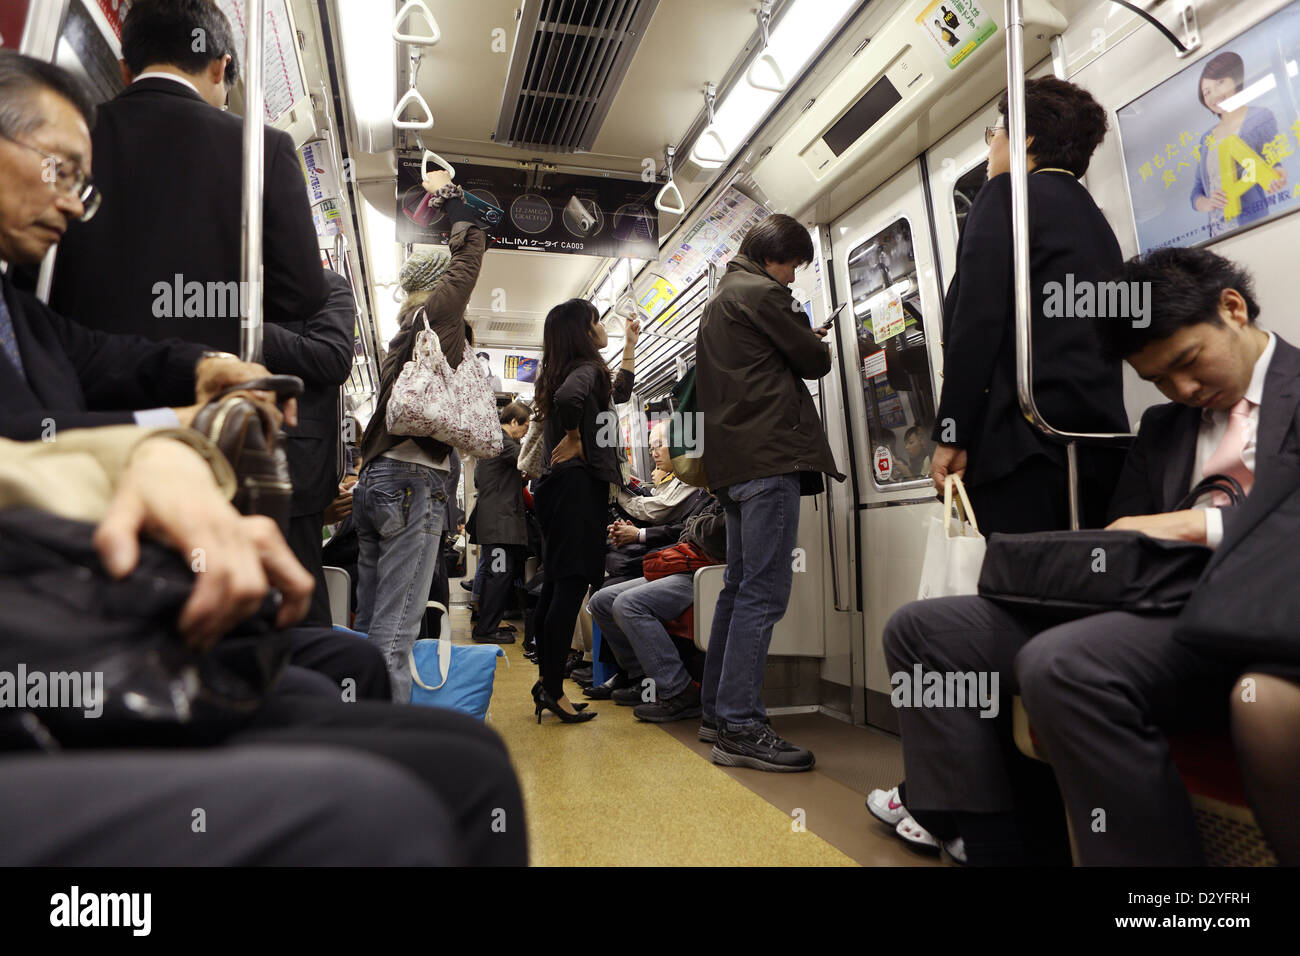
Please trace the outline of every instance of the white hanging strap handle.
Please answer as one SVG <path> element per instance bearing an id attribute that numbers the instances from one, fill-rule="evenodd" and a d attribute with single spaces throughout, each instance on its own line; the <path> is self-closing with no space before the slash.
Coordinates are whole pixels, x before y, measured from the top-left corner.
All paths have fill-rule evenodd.
<path id="1" fill-rule="evenodd" d="M 950 529 L 953 507 L 953 488 L 957 488 L 958 496 L 957 506 L 958 518 L 962 535 L 965 535 L 965 521 L 969 523 L 975 534 L 980 534 L 977 521 L 962 480 L 958 475 L 950 474 L 945 477 L 944 514 L 945 535 L 950 536 Z"/>
<path id="2" fill-rule="evenodd" d="M 758 15 L 762 38 L 763 51 L 750 66 L 746 74 L 746 81 L 756 89 L 777 93 L 784 92 L 786 84 L 784 75 L 773 55 L 769 52 L 772 0 L 763 0 Z M 755 70 L 762 62 L 767 64 L 776 80 L 775 86 L 755 80 Z"/>
<path id="3" fill-rule="evenodd" d="M 728 153 L 727 148 L 716 128 L 715 105 L 717 92 L 716 85 L 710 81 L 706 88 L 705 96 L 708 119 L 707 126 L 697 139 L 691 151 L 691 156 L 699 165 L 715 169 L 725 164 Z M 701 152 L 700 148 L 708 140 L 716 144 L 717 150 L 716 156 Z"/>
<path id="4" fill-rule="evenodd" d="M 441 40 L 441 31 L 431 11 L 423 0 L 408 0 L 398 12 L 393 22 L 392 35 L 395 42 L 416 45 L 435 45 Z M 403 33 L 401 29 L 402 24 L 411 14 L 417 12 L 423 15 L 430 29 L 430 35 L 424 36 Z"/>
<path id="5" fill-rule="evenodd" d="M 433 128 L 434 120 L 428 103 L 419 92 L 417 84 L 419 68 L 422 56 L 419 52 L 413 52 L 410 57 L 410 86 L 408 90 L 398 102 L 393 113 L 393 126 L 398 129 L 410 129 L 423 130 Z M 403 121 L 400 116 L 413 101 L 423 112 L 425 119 L 416 121 Z"/>
<path id="6" fill-rule="evenodd" d="M 666 167 L 668 180 L 656 195 L 655 206 L 658 211 L 681 215 L 685 213 L 684 199 L 675 183 L 673 172 L 673 160 L 676 150 L 676 146 L 670 145 L 665 149 Z M 670 205 L 665 198 L 670 192 L 677 197 L 675 205 Z"/>
<path id="7" fill-rule="evenodd" d="M 427 177 L 429 170 L 429 163 L 431 159 L 441 168 L 447 171 L 454 180 L 456 173 L 454 167 L 447 161 L 434 152 L 426 149 L 423 154 L 422 165 L 422 178 Z"/>

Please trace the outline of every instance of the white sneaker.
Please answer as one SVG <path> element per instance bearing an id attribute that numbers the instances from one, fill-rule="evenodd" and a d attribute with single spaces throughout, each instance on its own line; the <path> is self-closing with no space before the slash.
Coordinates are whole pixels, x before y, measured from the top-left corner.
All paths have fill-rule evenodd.
<path id="1" fill-rule="evenodd" d="M 939 850 L 939 842 L 926 829 L 921 826 L 910 816 L 905 816 L 898 824 L 895 831 L 900 838 L 917 848 Z"/>
<path id="2" fill-rule="evenodd" d="M 891 827 L 895 827 L 908 816 L 905 806 L 899 802 L 899 788 L 895 787 L 887 791 L 879 789 L 873 790 L 869 795 L 866 801 L 866 807 L 874 817 Z"/>
<path id="3" fill-rule="evenodd" d="M 963 839 L 959 836 L 953 840 L 947 842 L 943 844 L 942 855 L 951 862 L 964 866 L 967 862 Z"/>

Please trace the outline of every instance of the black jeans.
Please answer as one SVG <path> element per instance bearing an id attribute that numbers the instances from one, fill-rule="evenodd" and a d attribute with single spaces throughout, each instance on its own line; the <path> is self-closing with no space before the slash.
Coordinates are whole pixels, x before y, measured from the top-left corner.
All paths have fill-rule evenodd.
<path id="1" fill-rule="evenodd" d="M 522 609 L 526 607 L 521 581 L 526 552 L 521 546 L 498 544 L 485 544 L 479 562 L 487 569 L 480 596 L 479 616 L 473 632 L 479 635 L 489 634 L 497 629 L 508 608 L 512 594 L 516 595 Z"/>
<path id="2" fill-rule="evenodd" d="M 553 581 L 548 574 L 536 612 L 536 637 L 539 649 L 538 660 L 541 680 L 546 691 L 558 700 L 563 694 L 564 668 L 572 642 L 574 629 L 581 606 L 589 587 L 587 580 L 579 576 L 572 576 Z"/>

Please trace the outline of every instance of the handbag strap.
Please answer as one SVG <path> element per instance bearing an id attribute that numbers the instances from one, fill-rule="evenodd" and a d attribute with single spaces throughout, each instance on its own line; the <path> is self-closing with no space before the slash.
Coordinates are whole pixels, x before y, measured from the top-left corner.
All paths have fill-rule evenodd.
<path id="1" fill-rule="evenodd" d="M 445 605 L 434 601 L 427 601 L 426 609 L 438 609 L 442 611 L 441 624 L 441 634 L 438 642 L 438 656 L 441 681 L 436 687 L 431 687 L 422 681 L 416 665 L 413 646 L 408 655 L 408 666 L 414 682 L 423 689 L 433 691 L 440 690 L 446 683 L 450 673 L 452 640 L 449 613 Z"/>
<path id="2" fill-rule="evenodd" d="M 1219 491 L 1227 495 L 1233 507 L 1239 505 L 1245 500 L 1245 493 L 1240 483 L 1230 475 L 1222 474 L 1211 474 L 1195 485 L 1173 510 L 1182 510 L 1192 508 L 1200 497 L 1212 491 Z"/>
<path id="3" fill-rule="evenodd" d="M 953 498 L 952 492 L 955 486 L 958 493 L 957 507 L 959 521 L 963 522 L 961 535 L 965 537 L 964 523 L 968 521 L 975 534 L 979 535 L 979 529 L 977 521 L 962 480 L 957 474 L 947 474 L 945 481 L 944 511 L 945 509 L 944 525 L 945 535 L 950 536 L 950 526 L 952 514 Z"/>

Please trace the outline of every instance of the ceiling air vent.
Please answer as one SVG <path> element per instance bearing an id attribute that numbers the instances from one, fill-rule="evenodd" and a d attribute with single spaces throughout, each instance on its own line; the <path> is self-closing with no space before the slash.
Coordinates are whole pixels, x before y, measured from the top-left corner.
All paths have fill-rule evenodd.
<path id="1" fill-rule="evenodd" d="M 524 0 L 494 139 L 499 144 L 558 152 L 589 151 L 606 117 L 659 0 Z"/>

